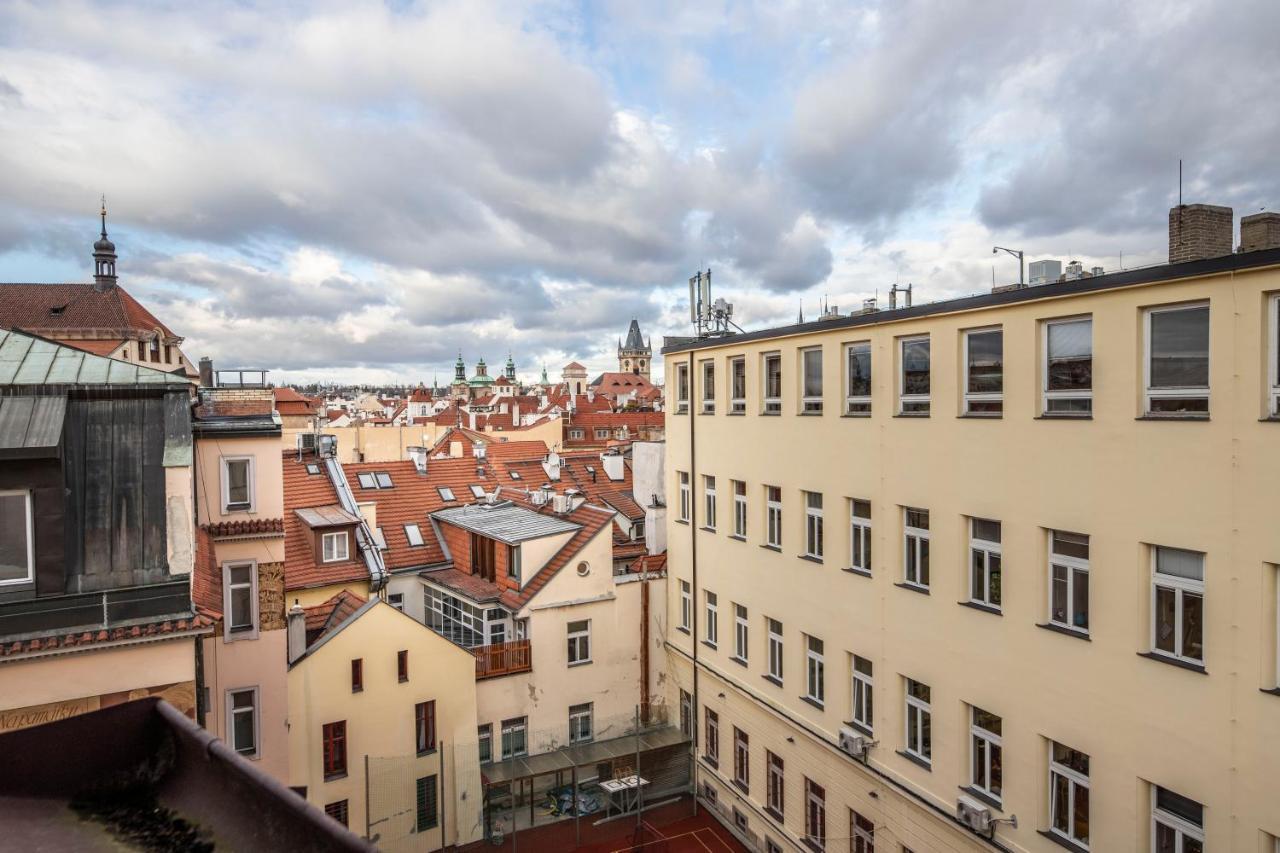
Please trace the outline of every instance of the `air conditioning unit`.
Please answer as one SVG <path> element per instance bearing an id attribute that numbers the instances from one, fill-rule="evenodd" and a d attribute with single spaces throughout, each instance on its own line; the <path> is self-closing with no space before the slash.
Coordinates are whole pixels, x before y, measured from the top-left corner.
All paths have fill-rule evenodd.
<path id="1" fill-rule="evenodd" d="M 992 827 L 992 815 L 990 809 L 970 800 L 963 798 L 957 801 L 956 812 L 956 817 L 958 821 L 976 832 L 985 834 L 990 832 Z"/>
<path id="2" fill-rule="evenodd" d="M 840 749 L 855 758 L 865 760 L 870 743 L 869 739 L 846 729 L 842 728 L 839 734 L 839 745 Z"/>
<path id="3" fill-rule="evenodd" d="M 314 452 L 317 445 L 317 435 L 311 431 L 297 434 L 297 450 L 304 452 Z"/>
<path id="4" fill-rule="evenodd" d="M 317 451 L 319 456 L 323 458 L 332 458 L 337 456 L 337 436 L 329 434 L 319 435 L 317 441 Z"/>

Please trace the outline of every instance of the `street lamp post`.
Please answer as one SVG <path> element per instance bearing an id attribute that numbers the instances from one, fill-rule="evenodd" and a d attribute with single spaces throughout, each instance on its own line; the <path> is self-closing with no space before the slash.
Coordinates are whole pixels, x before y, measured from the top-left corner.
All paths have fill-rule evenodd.
<path id="1" fill-rule="evenodd" d="M 1015 250 L 997 246 L 992 249 L 993 255 L 1001 251 L 1005 252 L 1010 255 L 1015 257 L 1019 260 L 1020 270 L 1019 285 L 1025 285 L 1025 274 L 1024 251 L 1020 250 Z"/>

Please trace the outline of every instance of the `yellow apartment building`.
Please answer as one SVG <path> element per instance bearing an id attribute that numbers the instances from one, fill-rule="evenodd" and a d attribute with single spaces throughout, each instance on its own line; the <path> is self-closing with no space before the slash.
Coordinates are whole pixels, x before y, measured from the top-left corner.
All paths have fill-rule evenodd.
<path id="1" fill-rule="evenodd" d="M 1280 248 L 1231 253 L 1231 211 L 1199 205 L 1171 210 L 1171 264 L 729 336 L 669 341 L 663 355 L 668 382 L 668 682 L 695 739 L 698 795 L 763 850 L 1016 851 L 1240 851 L 1272 853 L 1280 848 L 1280 696 L 1277 611 L 1280 532 Z"/>

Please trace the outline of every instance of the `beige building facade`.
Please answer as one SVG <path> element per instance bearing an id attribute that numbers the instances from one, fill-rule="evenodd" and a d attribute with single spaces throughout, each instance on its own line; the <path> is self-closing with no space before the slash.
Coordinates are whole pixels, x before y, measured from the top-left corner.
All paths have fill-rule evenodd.
<path id="1" fill-rule="evenodd" d="M 1280 250 L 1272 249 L 670 346 L 663 351 L 668 382 L 668 659 L 672 696 L 696 737 L 698 790 L 766 850 L 893 850 L 1275 850 L 1280 833 L 1280 684 L 1277 679 L 1280 471 Z"/>

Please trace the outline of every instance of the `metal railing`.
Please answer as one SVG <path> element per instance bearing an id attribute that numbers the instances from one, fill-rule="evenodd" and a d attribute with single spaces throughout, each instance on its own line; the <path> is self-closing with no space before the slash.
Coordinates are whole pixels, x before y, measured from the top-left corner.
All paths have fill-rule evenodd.
<path id="1" fill-rule="evenodd" d="M 476 658 L 476 678 L 479 679 L 529 671 L 531 670 L 531 647 L 528 639 L 506 642 L 474 647 L 472 651 Z"/>

